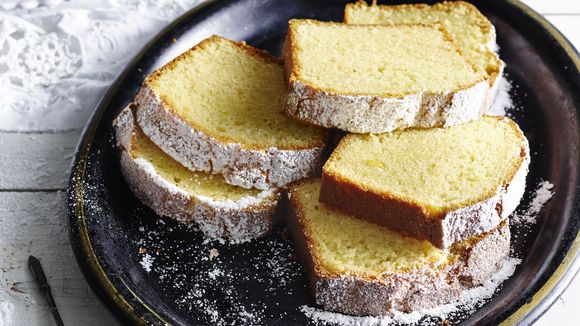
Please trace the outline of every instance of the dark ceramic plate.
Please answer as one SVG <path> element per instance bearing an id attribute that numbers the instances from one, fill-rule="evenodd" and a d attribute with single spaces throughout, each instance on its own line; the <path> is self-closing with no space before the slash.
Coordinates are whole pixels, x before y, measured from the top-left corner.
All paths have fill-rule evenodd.
<path id="1" fill-rule="evenodd" d="M 119 171 L 118 154 L 113 145 L 112 119 L 133 98 L 145 75 L 204 38 L 216 34 L 250 43 L 278 56 L 289 18 L 297 17 L 341 21 L 345 2 L 329 1 L 242 0 L 217 2 L 195 9 L 178 19 L 153 39 L 127 67 L 100 103 L 85 130 L 73 163 L 68 191 L 68 215 L 72 245 L 79 264 L 91 287 L 120 321 L 129 324 L 173 324 L 177 325 L 226 324 L 302 325 L 311 323 L 298 308 L 303 305 L 314 306 L 304 275 L 294 256 L 292 242 L 280 233 L 265 239 L 237 246 L 207 242 L 198 234 L 165 219 L 161 220 L 132 196 Z M 465 324 L 528 323 L 537 319 L 554 301 L 571 281 L 580 264 L 578 231 L 580 226 L 578 180 L 579 155 L 580 63 L 577 53 L 559 32 L 537 14 L 516 1 L 477 1 L 477 5 L 496 25 L 501 56 L 507 63 L 507 72 L 514 86 L 512 96 L 520 109 L 512 113 L 530 141 L 532 158 L 524 206 L 528 203 L 534 186 L 542 179 L 554 183 L 555 196 L 545 207 L 536 224 L 527 231 L 511 226 L 514 234 L 513 251 L 522 261 L 515 273 L 491 299 L 472 314 L 459 313 L 451 316 L 450 321 Z M 216 249 L 220 256 L 209 258 L 210 249 Z"/>

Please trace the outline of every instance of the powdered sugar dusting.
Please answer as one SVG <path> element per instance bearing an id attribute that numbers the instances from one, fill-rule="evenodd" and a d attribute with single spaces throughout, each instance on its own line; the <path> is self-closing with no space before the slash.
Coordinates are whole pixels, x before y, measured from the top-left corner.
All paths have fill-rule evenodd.
<path id="1" fill-rule="evenodd" d="M 237 200 L 226 199 L 224 200 L 216 200 L 212 198 L 198 194 L 194 194 L 197 201 L 207 204 L 212 207 L 219 208 L 236 210 L 245 209 L 254 206 L 263 205 L 266 201 L 271 199 L 275 194 L 273 189 L 266 189 L 268 190 L 263 190 L 255 196 L 245 196 Z M 139 166 L 172 194 L 181 193 L 188 196 L 187 192 L 170 182 L 160 176 L 154 166 L 148 160 L 138 157 L 134 160 Z"/>
<path id="2" fill-rule="evenodd" d="M 492 104 L 489 108 L 486 114 L 494 116 L 505 116 L 508 110 L 514 109 L 514 104 L 509 94 L 512 87 L 511 83 L 504 74 L 499 81 L 497 93 L 494 100 Z"/>
<path id="3" fill-rule="evenodd" d="M 315 323 L 323 325 L 382 325 L 393 322 L 441 325 L 441 319 L 463 320 L 487 302 L 503 281 L 511 275 L 519 260 L 512 257 L 495 277 L 481 287 L 466 291 L 459 301 L 432 309 L 407 314 L 399 313 L 384 317 L 356 317 L 321 311 L 308 305 L 312 305 L 312 297 L 308 295 L 307 281 L 302 272 L 302 265 L 294 258 L 293 243 L 280 234 L 271 237 L 237 245 L 207 240 L 199 233 L 166 219 L 160 219 L 142 206 L 133 206 L 129 204 L 122 209 L 133 209 L 123 224 L 138 234 L 136 238 L 129 238 L 129 244 L 133 244 L 137 269 L 144 268 L 143 285 L 151 286 L 165 299 L 170 299 L 172 307 L 182 316 L 200 318 L 198 324 L 191 320 L 191 324 L 234 325 L 252 325 L 271 324 L 275 321 L 282 324 L 304 324 L 303 318 L 308 317 Z M 529 206 L 537 208 L 530 210 L 539 212 L 547 199 L 545 194 L 538 197 L 538 202 L 531 198 Z M 86 209 L 94 213 L 107 207 L 86 201 Z M 94 215 L 104 222 L 110 212 L 104 211 Z M 539 184 L 535 192 L 542 188 L 552 193 L 552 187 Z M 100 191 L 86 187 L 88 193 Z M 100 223 L 92 218 L 90 223 Z M 122 213 L 117 216 L 123 218 Z"/>
<path id="4" fill-rule="evenodd" d="M 303 313 L 317 325 L 356 326 L 378 326 L 395 324 L 440 325 L 446 318 L 461 316 L 469 316 L 486 303 L 501 286 L 502 282 L 510 277 L 521 262 L 519 258 L 512 257 L 508 259 L 500 270 L 481 286 L 463 291 L 460 299 L 454 302 L 429 309 L 415 311 L 411 313 L 395 312 L 391 315 L 374 317 L 360 317 L 331 312 L 304 305 L 300 308 Z M 545 180 L 540 180 L 535 187 L 528 204 L 510 217 L 512 226 L 516 227 L 517 233 L 513 235 L 517 237 L 519 233 L 526 232 L 528 227 L 534 225 L 545 204 L 554 196 L 553 183 Z"/>
<path id="5" fill-rule="evenodd" d="M 198 195 L 196 197 L 198 201 L 205 203 L 213 207 L 228 209 L 242 209 L 257 205 L 260 205 L 275 195 L 274 191 L 270 189 L 266 190 L 263 190 L 255 196 L 245 196 L 235 201 L 230 199 L 222 200 L 218 201 L 206 196 Z"/>
<path id="6" fill-rule="evenodd" d="M 150 272 L 151 271 L 151 267 L 153 262 L 153 258 L 147 253 L 145 253 L 140 262 L 140 263 L 146 272 Z"/>
<path id="7" fill-rule="evenodd" d="M 149 265 L 149 272 L 143 273 L 144 281 L 172 303 L 179 316 L 193 316 L 200 319 L 200 323 L 190 322 L 194 324 L 230 325 L 252 325 L 271 324 L 279 320 L 283 324 L 306 324 L 302 318 L 313 319 L 312 323 L 323 325 L 334 325 L 320 318 L 318 322 L 310 315 L 303 313 L 313 301 L 307 290 L 308 283 L 302 272 L 302 266 L 294 256 L 293 243 L 285 238 L 285 234 L 278 234 L 271 237 L 237 245 L 207 240 L 201 235 L 169 219 L 161 219 L 143 206 L 125 202 L 131 211 L 123 222 L 138 235 L 132 240 L 138 268 L 144 268 Z M 388 322 L 416 322 L 420 325 L 441 324 L 441 316 L 452 321 L 463 320 L 486 303 L 502 280 L 513 272 L 496 275 L 490 284 L 472 291 L 467 291 L 460 301 L 429 311 L 419 311 L 412 314 L 401 314 L 385 317 L 367 317 L 350 322 L 354 317 L 330 313 L 332 318 L 347 318 L 347 325 L 383 325 Z M 86 200 L 86 208 L 92 215 L 91 221 L 102 219 L 103 223 L 110 214 L 103 205 Z M 84 185 L 87 193 L 103 192 L 102 183 L 96 183 L 100 186 Z M 530 185 L 533 190 L 545 188 L 552 193 L 553 189 L 542 181 L 535 187 L 536 181 Z M 472 306 L 461 305 L 463 298 L 471 298 Z M 508 263 L 515 267 L 518 260 L 511 258 Z M 320 317 L 316 308 L 310 308 L 311 312 Z M 86 195 L 97 200 L 103 196 Z M 534 202 L 533 195 L 528 198 L 529 204 Z M 527 201 L 522 208 L 535 205 L 526 205 Z"/>
<path id="8" fill-rule="evenodd" d="M 512 222 L 517 225 L 532 225 L 537 222 L 537 218 L 544 206 L 552 197 L 554 193 L 552 190 L 554 185 L 548 181 L 541 180 L 535 190 L 531 201 L 528 205 L 526 209 L 513 215 L 512 218 Z"/>
<path id="9" fill-rule="evenodd" d="M 122 150 L 120 164 L 123 175 L 133 193 L 146 205 L 151 208 L 160 216 L 167 216 L 189 225 L 193 224 L 209 238 L 222 238 L 235 243 L 248 241 L 263 236 L 273 229 L 275 217 L 275 212 L 280 195 L 278 190 L 263 190 L 256 196 L 246 196 L 237 200 L 220 200 L 201 195 L 195 190 L 187 191 L 159 174 L 156 167 L 148 160 L 141 157 L 134 158 L 130 153 L 135 138 L 132 135 L 135 129 L 132 106 L 127 106 L 118 116 L 114 122 L 117 144 Z"/>
<path id="10" fill-rule="evenodd" d="M 244 148 L 238 143 L 223 142 L 193 127 L 185 121 L 168 111 L 159 95 L 148 87 L 142 87 L 136 96 L 134 101 L 139 108 L 136 113 L 137 120 L 144 133 L 167 154 L 187 168 L 194 170 L 222 174 L 226 183 L 246 188 L 254 188 L 262 190 L 284 187 L 291 182 L 310 177 L 316 176 L 320 168 L 325 145 L 314 145 L 308 148 L 296 149 L 281 149 L 272 144 L 269 148 L 257 149 Z M 312 140 L 322 141 L 326 137 L 322 134 Z"/>
<path id="11" fill-rule="evenodd" d="M 352 95 L 328 93 L 311 87 L 308 83 L 298 80 L 289 84 L 285 112 L 289 115 L 306 122 L 328 128 L 337 128 L 345 131 L 357 133 L 382 133 L 412 127 L 419 127 L 424 128 L 442 125 L 446 127 L 463 123 L 480 118 L 480 109 L 484 104 L 490 89 L 488 81 L 482 81 L 462 90 L 446 93 L 419 92 L 406 95 L 400 98 L 365 95 Z M 310 100 L 304 102 L 305 97 Z"/>
<path id="12" fill-rule="evenodd" d="M 165 179 L 160 176 L 151 162 L 141 157 L 134 158 L 136 164 L 152 177 L 155 181 L 161 184 L 169 193 L 174 194 L 179 193 L 185 195 L 183 196 L 188 196 L 187 192 L 186 192 L 177 186 L 173 183 L 169 182 Z"/>
<path id="13" fill-rule="evenodd" d="M 501 284 L 513 274 L 516 268 L 522 261 L 516 258 L 509 258 L 504 264 L 500 270 L 481 286 L 466 290 L 462 294 L 459 300 L 454 302 L 429 309 L 415 311 L 410 313 L 395 312 L 391 315 L 383 316 L 376 316 L 360 317 L 331 312 L 304 305 L 300 307 L 300 310 L 317 325 L 356 326 L 377 326 L 390 325 L 394 323 L 424 325 L 439 325 L 453 313 L 459 313 L 469 315 L 484 304 L 501 286 Z M 428 317 L 436 317 L 435 320 Z"/>
<path id="14" fill-rule="evenodd" d="M 303 277 L 301 266 L 294 254 L 292 244 L 282 233 L 269 238 L 256 240 L 252 243 L 234 244 L 204 238 L 194 231 L 172 221 L 161 219 L 153 222 L 155 227 L 137 227 L 141 236 L 135 244 L 141 265 L 163 293 L 172 293 L 176 308 L 184 314 L 189 314 L 199 319 L 199 324 L 224 325 L 257 325 L 268 324 L 272 317 L 271 307 L 282 304 L 285 297 L 292 296 L 296 290 L 306 291 L 306 283 Z M 197 240 L 174 240 L 183 236 L 187 239 L 193 237 Z"/>

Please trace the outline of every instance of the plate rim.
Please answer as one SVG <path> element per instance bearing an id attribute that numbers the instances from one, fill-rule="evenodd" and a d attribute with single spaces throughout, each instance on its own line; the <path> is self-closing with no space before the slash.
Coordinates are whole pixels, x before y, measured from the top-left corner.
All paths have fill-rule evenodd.
<path id="1" fill-rule="evenodd" d="M 547 312 L 561 295 L 565 292 L 572 282 L 580 273 L 580 229 L 579 229 L 570 248 L 557 268 L 537 291 L 532 296 L 531 300 L 520 307 L 503 320 L 499 325 L 514 325 L 518 323 L 528 324 L 532 324 Z M 538 23 L 550 34 L 571 60 L 580 75 L 580 53 L 564 35 L 559 30 L 540 14 L 525 4 L 518 0 L 506 0 L 511 4 L 522 10 L 526 15 L 534 20 Z M 576 211 L 578 211 L 578 196 L 576 196 Z"/>
<path id="2" fill-rule="evenodd" d="M 66 212 L 70 242 L 78 265 L 85 279 L 100 300 L 117 319 L 124 323 L 128 322 L 138 325 L 147 325 L 149 321 L 135 313 L 134 307 L 121 295 L 104 270 L 93 248 L 84 217 L 83 192 L 83 183 L 90 150 L 97 128 L 95 121 L 100 120 L 107 106 L 119 85 L 145 54 L 167 34 L 193 15 L 198 15 L 205 11 L 211 11 L 217 4 L 218 0 L 206 0 L 175 19 L 151 38 L 127 64 L 99 101 L 84 128 L 75 150 L 75 154 L 71 164 L 67 187 Z M 580 273 L 580 228 L 561 262 L 539 289 L 531 296 L 531 300 L 507 316 L 499 325 L 513 325 L 519 323 L 531 324 L 541 317 L 563 293 Z M 502 0 L 507 4 L 518 10 L 530 19 L 541 25 L 571 61 L 580 76 L 580 54 L 566 37 L 540 14 L 518 0 Z M 157 321 L 169 325 L 173 324 L 167 321 L 148 305 L 119 277 L 125 288 Z M 237 0 L 220 1 L 224 7 Z M 580 208 L 578 204 L 580 200 L 577 194 L 575 203 L 576 211 Z"/>

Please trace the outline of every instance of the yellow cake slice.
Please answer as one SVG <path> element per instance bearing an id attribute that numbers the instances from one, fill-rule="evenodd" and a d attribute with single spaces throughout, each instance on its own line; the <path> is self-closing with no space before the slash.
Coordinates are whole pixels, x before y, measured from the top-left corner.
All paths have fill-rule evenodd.
<path id="1" fill-rule="evenodd" d="M 201 42 L 147 77 L 135 100 L 138 105 L 137 120 L 144 133 L 165 152 L 189 169 L 223 174 L 226 182 L 246 188 L 264 189 L 283 186 L 290 182 L 316 174 L 320 171 L 321 161 L 325 146 L 326 134 L 324 130 L 296 122 L 283 113 L 283 101 L 286 90 L 282 63 L 264 52 L 239 42 L 235 42 L 218 36 L 213 36 Z"/>
<path id="2" fill-rule="evenodd" d="M 409 24 L 431 24 L 436 23 L 444 26 L 467 60 L 473 63 L 476 69 L 486 72 L 490 77 L 490 91 L 486 102 L 490 105 L 497 91 L 499 81 L 505 65 L 496 53 L 497 48 L 495 28 L 487 18 L 472 4 L 462 1 L 447 1 L 430 5 L 424 4 L 378 5 L 374 2 L 369 6 L 364 0 L 355 3 L 347 4 L 345 8 L 344 22 L 348 24 L 368 24 L 372 25 L 379 24 L 386 25 Z"/>
<path id="3" fill-rule="evenodd" d="M 515 122 L 505 117 L 483 117 L 482 119 L 449 128 L 413 129 L 377 135 L 352 134 L 345 136 L 324 166 L 320 201 L 341 211 L 416 238 L 426 240 L 441 248 L 446 248 L 454 243 L 492 230 L 510 215 L 519 203 L 524 191 L 529 162 L 528 142 Z"/>
<path id="4" fill-rule="evenodd" d="M 285 110 L 291 116 L 316 125 L 358 133 L 378 133 L 411 127 L 427 127 L 456 125 L 481 117 L 489 85 L 487 72 L 475 69 L 461 54 L 442 25 L 402 25 L 392 26 L 370 25 L 350 25 L 338 23 L 294 19 L 290 21 L 284 51 L 284 55 L 289 88 Z"/>
<path id="5" fill-rule="evenodd" d="M 278 190 L 265 190 L 245 189 L 225 183 L 222 175 L 203 172 L 195 172 L 188 169 L 167 155 L 144 134 L 134 121 L 135 106 L 131 105 L 121 112 L 114 122 L 116 133 L 117 145 L 121 151 L 120 167 L 126 181 L 136 197 L 160 215 L 173 218 L 183 223 L 195 225 L 208 237 L 228 240 L 232 242 L 242 242 L 263 236 L 271 232 L 275 223 L 275 214 L 280 196 Z"/>
<path id="6" fill-rule="evenodd" d="M 448 249 L 439 249 L 427 242 L 403 236 L 386 228 L 338 212 L 319 202 L 320 180 L 307 180 L 290 187 L 290 214 L 288 222 L 299 253 L 304 263 L 316 302 L 328 310 L 357 315 L 384 315 L 396 310 L 406 312 L 433 307 L 457 299 L 463 289 L 479 285 L 491 277 L 501 266 L 509 254 L 510 240 L 509 228 L 506 221 L 490 232 L 455 244 Z"/>

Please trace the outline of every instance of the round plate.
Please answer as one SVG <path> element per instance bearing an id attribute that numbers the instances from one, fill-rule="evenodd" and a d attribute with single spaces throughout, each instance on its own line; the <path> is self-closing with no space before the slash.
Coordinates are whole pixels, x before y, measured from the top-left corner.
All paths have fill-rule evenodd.
<path id="1" fill-rule="evenodd" d="M 301 267 L 294 254 L 292 243 L 283 231 L 267 238 L 240 245 L 231 245 L 205 241 L 199 233 L 157 216 L 133 197 L 120 172 L 111 123 L 116 114 L 131 100 L 148 73 L 208 36 L 217 34 L 253 45 L 279 55 L 288 20 L 293 17 L 341 21 L 345 2 L 338 1 L 240 0 L 206 4 L 179 18 L 154 38 L 127 67 L 99 104 L 84 132 L 73 163 L 68 191 L 68 213 L 71 241 L 78 262 L 89 284 L 111 311 L 124 323 L 192 325 L 209 324 L 228 324 L 301 325 L 312 323 L 300 310 L 301 305 L 315 306 Z M 501 322 L 534 321 L 545 311 L 569 283 L 580 265 L 577 253 L 580 246 L 578 235 L 580 220 L 578 195 L 580 78 L 578 54 L 559 32 L 536 13 L 516 1 L 482 1 L 475 3 L 496 26 L 501 57 L 507 64 L 507 73 L 514 86 L 511 94 L 520 109 L 512 113 L 530 141 L 532 157 L 527 191 L 522 205 L 529 203 L 533 188 L 541 179 L 553 182 L 555 194 L 545 207 L 537 223 L 526 230 L 512 226 L 514 255 L 523 259 L 515 273 L 491 299 L 473 313 L 457 313 L 449 321 L 468 324 L 495 324 Z"/>

